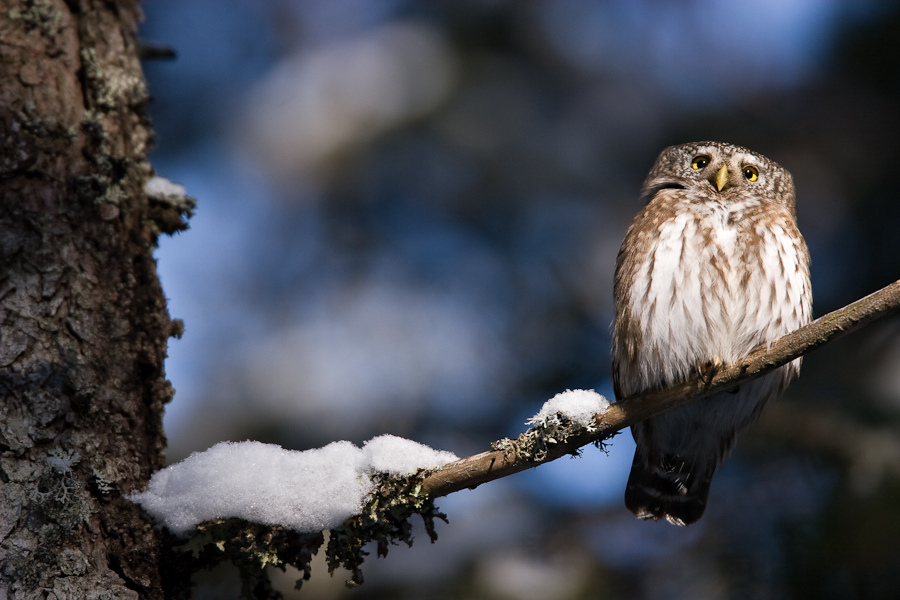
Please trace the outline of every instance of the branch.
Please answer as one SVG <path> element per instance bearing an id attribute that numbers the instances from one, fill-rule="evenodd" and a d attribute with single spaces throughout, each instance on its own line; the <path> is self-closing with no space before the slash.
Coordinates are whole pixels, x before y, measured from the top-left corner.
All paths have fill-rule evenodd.
<path id="1" fill-rule="evenodd" d="M 341 565 L 351 571 L 349 585 L 359 585 L 363 578 L 360 567 L 367 553 L 365 545 L 375 541 L 379 557 L 386 555 L 389 545 L 401 542 L 412 545 L 410 518 L 415 513 L 423 517 L 429 537 L 435 541 L 434 518 L 445 518 L 434 506 L 433 499 L 515 473 L 568 454 L 576 454 L 581 446 L 591 443 L 601 443 L 622 429 L 667 410 L 733 387 L 769 372 L 842 335 L 900 310 L 900 280 L 879 291 L 841 309 L 828 314 L 768 345 L 759 346 L 737 364 L 721 367 L 708 384 L 696 379 L 626 398 L 593 417 L 592 425 L 585 427 L 558 415 L 523 433 L 515 440 L 506 439 L 495 443 L 493 450 L 456 461 L 436 470 L 403 477 L 381 477 L 361 512 L 330 531 L 326 559 L 330 571 Z M 271 589 L 264 567 L 293 565 L 304 573 L 297 586 L 310 577 L 310 557 L 325 540 L 321 532 L 303 533 L 285 531 L 285 527 L 264 525 L 233 518 L 208 521 L 200 525 L 194 540 L 171 542 L 169 546 L 183 544 L 184 550 L 176 549 L 190 570 L 230 559 L 240 568 L 244 589 L 242 597 L 256 597 Z M 874 444 L 857 435 L 874 451 L 883 452 L 884 444 Z M 817 429 L 833 425 L 819 420 Z M 900 446 L 889 446 L 900 457 Z"/>
<path id="2" fill-rule="evenodd" d="M 520 435 L 516 441 L 505 440 L 495 445 L 495 450 L 474 455 L 449 464 L 426 475 L 422 483 L 422 491 L 433 499 L 519 472 L 566 455 L 576 454 L 579 448 L 590 443 L 599 443 L 625 428 L 669 409 L 684 405 L 759 377 L 843 335 L 900 310 L 900 280 L 845 307 L 827 314 L 767 345 L 758 346 L 739 362 L 719 369 L 708 385 L 697 377 L 664 389 L 656 389 L 626 398 L 614 404 L 606 412 L 595 415 L 593 428 L 576 428 L 555 443 L 534 451 L 533 444 L 536 437 L 530 431 Z"/>

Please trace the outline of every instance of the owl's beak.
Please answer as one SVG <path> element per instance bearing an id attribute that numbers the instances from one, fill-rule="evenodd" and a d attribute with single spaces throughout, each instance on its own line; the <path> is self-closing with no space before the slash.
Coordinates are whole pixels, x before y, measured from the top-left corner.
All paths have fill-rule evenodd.
<path id="1" fill-rule="evenodd" d="M 729 173 L 726 165 L 723 165 L 716 174 L 715 179 L 715 184 L 719 193 L 727 186 Z"/>

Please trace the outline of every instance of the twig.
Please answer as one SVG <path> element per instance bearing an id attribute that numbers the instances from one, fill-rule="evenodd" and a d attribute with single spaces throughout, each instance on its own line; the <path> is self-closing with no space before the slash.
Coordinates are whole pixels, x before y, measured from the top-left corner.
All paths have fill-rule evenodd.
<path id="1" fill-rule="evenodd" d="M 551 446 L 546 454 L 522 456 L 504 449 L 482 453 L 458 460 L 428 474 L 422 482 L 422 491 L 433 499 L 512 474 L 575 452 L 584 445 L 606 439 L 622 429 L 669 409 L 689 403 L 761 376 L 843 335 L 900 310 L 900 280 L 845 307 L 818 318 L 809 324 L 768 344 L 760 345 L 741 361 L 721 367 L 708 385 L 696 377 L 666 389 L 656 389 L 627 398 L 614 404 L 605 412 L 594 416 L 596 427 L 589 431 L 584 430 Z"/>

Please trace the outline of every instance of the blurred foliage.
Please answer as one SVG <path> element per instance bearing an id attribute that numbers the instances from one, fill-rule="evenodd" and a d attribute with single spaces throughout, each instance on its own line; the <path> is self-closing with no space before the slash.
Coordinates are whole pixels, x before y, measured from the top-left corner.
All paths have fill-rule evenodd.
<path id="1" fill-rule="evenodd" d="M 543 400 L 567 388 L 593 388 L 608 395 L 612 271 L 618 246 L 638 203 L 638 188 L 657 153 L 668 144 L 712 138 L 747 146 L 781 163 L 795 175 L 800 226 L 811 249 L 816 315 L 835 309 L 900 277 L 900 204 L 896 197 L 894 148 L 900 132 L 900 11 L 892 2 L 747 2 L 403 0 L 250 3 L 147 0 L 143 38 L 177 49 L 178 61 L 146 63 L 158 136 L 153 165 L 199 200 L 191 231 L 161 244 L 160 269 L 173 316 L 185 318 L 185 338 L 172 344 L 167 369 L 178 393 L 167 418 L 173 460 L 220 440 L 253 438 L 299 449 L 389 432 L 465 454 L 484 450 L 490 440 L 518 433 Z M 898 483 L 892 474 L 866 490 L 852 484 L 858 460 L 879 460 L 879 451 L 843 443 L 819 449 L 763 421 L 744 437 L 713 483 L 708 515 L 687 530 L 634 520 L 620 502 L 631 449 L 625 434 L 613 440 L 609 458 L 595 451 L 440 501 L 451 523 L 437 528 L 441 539 L 367 564 L 366 585 L 351 593 L 357 598 L 894 598 L 900 586 Z M 894 318 L 814 352 L 785 398 L 801 432 L 807 415 L 827 407 L 855 428 L 896 435 L 900 410 L 900 324 Z M 302 597 L 348 597 L 339 575 L 331 583 L 313 576 Z"/>

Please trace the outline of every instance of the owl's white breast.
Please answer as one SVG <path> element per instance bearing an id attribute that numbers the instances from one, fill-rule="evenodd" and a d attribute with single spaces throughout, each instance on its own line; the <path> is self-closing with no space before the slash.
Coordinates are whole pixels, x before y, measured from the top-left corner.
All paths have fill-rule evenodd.
<path id="1" fill-rule="evenodd" d="M 780 226 L 744 216 L 759 201 L 727 204 L 717 203 L 694 204 L 691 211 L 679 211 L 658 226 L 658 234 L 648 247 L 650 268 L 635 274 L 628 298 L 629 308 L 642 333 L 641 356 L 638 367 L 641 386 L 674 382 L 688 375 L 697 364 L 718 357 L 727 363 L 736 361 L 761 342 L 770 341 L 809 321 L 810 310 L 808 276 L 804 260 L 788 235 Z"/>

